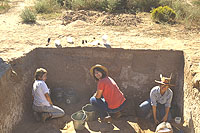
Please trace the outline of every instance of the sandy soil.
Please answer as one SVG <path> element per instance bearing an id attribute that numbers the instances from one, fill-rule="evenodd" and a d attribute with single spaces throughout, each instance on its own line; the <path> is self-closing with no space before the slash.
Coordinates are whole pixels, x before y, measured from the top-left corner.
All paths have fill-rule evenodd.
<path id="1" fill-rule="evenodd" d="M 183 50 L 193 63 L 191 68 L 194 72 L 198 71 L 199 67 L 200 35 L 200 30 L 196 29 L 190 30 L 185 29 L 182 25 L 178 24 L 172 25 L 174 26 L 157 24 L 151 21 L 150 14 L 144 13 L 139 14 L 130 16 L 126 14 L 117 17 L 115 16 L 110 16 L 114 21 L 112 25 L 118 25 L 116 26 L 107 26 L 103 25 L 103 22 L 109 20 L 108 14 L 96 13 L 89 19 L 82 19 L 77 15 L 81 12 L 76 12 L 74 13 L 77 18 L 72 20 L 69 24 L 64 17 L 70 12 L 63 12 L 63 17 L 58 18 L 53 20 L 37 20 L 37 23 L 32 25 L 22 24 L 19 16 L 21 12 L 25 6 L 31 6 L 34 2 L 31 0 L 11 0 L 12 8 L 8 12 L 4 14 L 0 14 L 0 57 L 6 61 L 10 61 L 24 55 L 31 50 L 37 47 L 55 47 L 54 40 L 59 39 L 63 47 L 74 47 L 78 46 L 85 47 L 105 47 L 104 45 L 92 44 L 91 42 L 99 40 L 101 42 L 103 35 L 108 35 L 108 40 L 112 48 L 137 49 L 149 49 L 158 50 L 162 49 Z M 129 122 L 127 123 L 132 126 L 136 132 L 142 132 L 138 126 L 133 122 Z M 43 128 L 48 127 L 48 125 L 41 127 L 42 129 L 40 131 L 40 124 L 34 126 L 33 131 L 37 130 L 38 132 L 43 130 Z M 67 43 L 67 37 L 73 37 L 74 44 Z M 72 127 L 65 127 L 63 132 L 74 131 Z M 130 19 L 124 23 L 120 21 L 118 21 L 126 16 Z M 46 46 L 48 38 L 51 38 L 50 44 Z M 87 44 L 82 44 L 82 40 L 88 40 Z M 131 25 L 129 20 L 135 21 Z M 82 11 L 82 18 L 83 14 L 88 12 Z M 30 126 L 34 123 L 30 122 L 29 124 Z M 55 119 L 54 124 L 58 123 Z M 129 18 L 133 17 L 133 19 Z"/>
<path id="2" fill-rule="evenodd" d="M 145 13 L 136 15 L 141 20 L 137 23 L 134 22 L 134 25 L 128 26 L 102 26 L 96 25 L 82 21 L 76 21 L 67 25 L 63 25 L 63 17 L 58 18 L 53 20 L 38 20 L 36 24 L 32 25 L 22 24 L 19 15 L 24 7 L 32 5 L 33 1 L 29 0 L 22 1 L 12 0 L 11 4 L 14 6 L 5 14 L 0 14 L 0 39 L 1 43 L 0 52 L 0 56 L 5 60 L 11 60 L 12 58 L 16 58 L 20 56 L 34 48 L 39 47 L 46 47 L 47 39 L 49 37 L 51 37 L 51 41 L 49 47 L 55 47 L 54 42 L 56 39 L 60 39 L 62 45 L 67 47 L 80 46 L 89 46 L 80 44 L 82 39 L 93 40 L 94 36 L 99 41 L 103 35 L 107 34 L 110 43 L 113 48 L 140 49 L 169 49 L 184 50 L 185 52 L 194 56 L 198 55 L 198 47 L 200 43 L 199 30 L 194 30 L 190 31 L 185 29 L 183 25 L 162 25 L 153 23 L 150 18 L 150 14 Z M 74 37 L 75 44 L 68 44 L 66 40 L 68 36 Z M 63 15 L 64 17 L 66 13 L 64 11 Z"/>

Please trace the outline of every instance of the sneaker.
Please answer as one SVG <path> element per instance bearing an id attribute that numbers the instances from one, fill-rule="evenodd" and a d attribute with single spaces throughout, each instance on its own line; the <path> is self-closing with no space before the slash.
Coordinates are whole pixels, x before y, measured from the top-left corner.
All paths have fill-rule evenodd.
<path id="1" fill-rule="evenodd" d="M 40 121 L 41 120 L 40 115 L 39 113 L 34 111 L 33 114 L 36 121 Z"/>
<path id="2" fill-rule="evenodd" d="M 112 120 L 111 116 L 107 116 L 103 118 L 100 118 L 101 122 L 111 123 L 112 121 Z"/>
<path id="3" fill-rule="evenodd" d="M 44 112 L 43 114 L 42 112 L 41 119 L 42 117 L 42 122 L 45 123 L 46 119 L 50 118 L 51 117 L 50 113 L 46 112 Z"/>

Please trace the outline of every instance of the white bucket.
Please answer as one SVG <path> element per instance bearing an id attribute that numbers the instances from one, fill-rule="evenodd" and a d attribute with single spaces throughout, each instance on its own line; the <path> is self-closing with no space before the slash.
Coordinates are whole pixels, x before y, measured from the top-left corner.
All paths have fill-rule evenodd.
<path id="1" fill-rule="evenodd" d="M 87 116 L 84 111 L 80 110 L 81 111 L 76 112 L 71 115 L 72 121 L 73 119 L 74 128 L 77 130 L 83 130 L 85 126 L 85 121 L 87 117 Z"/>
<path id="2" fill-rule="evenodd" d="M 87 117 L 86 121 L 91 121 L 95 120 L 95 109 L 93 105 L 91 104 L 86 104 L 86 105 L 82 107 L 82 110 L 86 113 Z"/>

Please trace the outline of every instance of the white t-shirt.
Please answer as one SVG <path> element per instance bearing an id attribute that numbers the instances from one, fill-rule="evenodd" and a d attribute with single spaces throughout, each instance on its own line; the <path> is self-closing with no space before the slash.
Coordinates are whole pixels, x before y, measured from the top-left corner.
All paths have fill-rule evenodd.
<path id="1" fill-rule="evenodd" d="M 43 80 L 35 80 L 34 84 L 33 85 L 32 96 L 33 94 L 34 99 L 33 104 L 37 106 L 50 106 L 50 105 L 45 96 L 46 92 L 47 93 L 49 94 L 49 90 L 46 84 Z"/>

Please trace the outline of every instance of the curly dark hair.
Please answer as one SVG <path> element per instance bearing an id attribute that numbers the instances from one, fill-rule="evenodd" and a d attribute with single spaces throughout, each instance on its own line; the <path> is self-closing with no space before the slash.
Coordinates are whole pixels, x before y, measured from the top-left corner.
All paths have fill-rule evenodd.
<path id="1" fill-rule="evenodd" d="M 96 81 L 97 79 L 97 81 L 100 80 L 96 78 L 95 74 L 95 70 L 101 72 L 102 74 L 102 78 L 101 79 L 105 78 L 107 75 L 107 74 L 102 68 L 98 67 L 97 67 L 93 69 L 93 75 Z"/>

